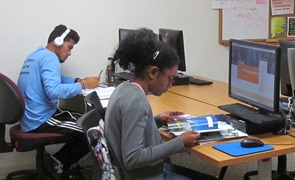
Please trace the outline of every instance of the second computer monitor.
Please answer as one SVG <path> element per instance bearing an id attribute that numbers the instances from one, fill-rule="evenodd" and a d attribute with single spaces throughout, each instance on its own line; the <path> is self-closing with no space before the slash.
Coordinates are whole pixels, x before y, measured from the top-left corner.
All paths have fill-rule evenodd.
<path id="1" fill-rule="evenodd" d="M 294 90 L 295 86 L 295 48 L 288 48 L 287 52 L 288 56 L 288 63 L 289 71 L 290 79 L 292 90 L 292 95 L 294 98 L 295 94 L 295 88 Z"/>
<path id="2" fill-rule="evenodd" d="M 185 54 L 184 43 L 183 31 L 182 30 L 164 29 L 159 29 L 159 32 L 162 42 L 169 44 L 171 46 L 176 49 L 177 52 L 180 59 L 180 63 L 178 69 L 180 71 L 185 72 L 186 70 Z"/>
<path id="3" fill-rule="evenodd" d="M 277 113 L 279 108 L 279 99 L 280 61 L 280 48 L 276 46 L 267 45 L 253 42 L 249 42 L 240 40 L 230 40 L 230 50 L 229 73 L 229 96 L 238 100 L 244 102 L 253 106 L 257 108 L 261 112 L 268 112 Z"/>
<path id="4" fill-rule="evenodd" d="M 281 78 L 280 76 L 281 82 L 280 88 L 281 90 L 281 94 L 286 96 L 290 97 L 293 95 L 293 91 L 292 88 L 294 88 L 291 83 L 290 76 L 289 66 L 288 59 L 288 49 L 291 48 L 295 48 L 295 42 L 293 41 L 282 41 L 284 40 L 280 41 L 279 45 L 281 49 Z"/>

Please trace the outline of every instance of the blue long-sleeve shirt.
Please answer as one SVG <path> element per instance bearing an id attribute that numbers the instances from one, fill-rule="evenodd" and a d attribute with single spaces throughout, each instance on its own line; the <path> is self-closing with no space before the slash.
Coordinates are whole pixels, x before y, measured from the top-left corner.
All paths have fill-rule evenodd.
<path id="1" fill-rule="evenodd" d="M 30 54 L 26 58 L 19 75 L 18 81 L 18 85 L 24 97 L 25 103 L 25 112 L 23 117 L 20 123 L 21 127 L 21 131 L 26 132 L 33 130 L 37 128 L 44 123 L 56 112 L 58 99 L 65 99 L 70 98 L 77 95 L 81 93 L 82 89 L 80 83 L 75 83 L 74 78 L 61 75 L 61 67 L 60 62 L 58 56 L 54 53 L 43 47 L 39 47 L 37 50 Z"/>

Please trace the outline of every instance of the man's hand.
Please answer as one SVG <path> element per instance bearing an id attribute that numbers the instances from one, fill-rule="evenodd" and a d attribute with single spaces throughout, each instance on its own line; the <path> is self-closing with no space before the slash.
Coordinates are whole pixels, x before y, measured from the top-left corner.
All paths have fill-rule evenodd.
<path id="1" fill-rule="evenodd" d="M 83 79 L 82 79 L 79 81 L 83 89 L 91 89 L 95 88 L 99 86 L 100 78 L 101 77 L 88 77 Z"/>

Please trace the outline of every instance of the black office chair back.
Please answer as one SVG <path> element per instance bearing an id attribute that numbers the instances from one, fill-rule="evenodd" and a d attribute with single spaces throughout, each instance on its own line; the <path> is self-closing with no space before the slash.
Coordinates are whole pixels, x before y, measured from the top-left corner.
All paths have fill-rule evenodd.
<path id="1" fill-rule="evenodd" d="M 82 128 L 83 132 L 86 133 L 89 128 L 94 127 L 99 125 L 99 121 L 101 120 L 99 112 L 95 109 L 93 109 L 89 111 L 84 114 L 78 119 L 76 123 L 77 123 L 78 126 Z"/>
<path id="2" fill-rule="evenodd" d="M 95 91 L 94 91 L 90 93 L 84 98 L 85 103 L 87 103 L 89 110 L 94 108 L 99 109 L 103 109 L 103 107 L 100 101 L 99 97 Z"/>
<path id="3" fill-rule="evenodd" d="M 13 124 L 19 121 L 22 117 L 24 113 L 24 102 L 23 97 L 20 91 L 17 86 L 11 79 L 4 75 L 4 74 L 0 73 L 0 151 L 1 153 L 8 152 L 12 152 L 14 148 L 11 143 L 7 143 L 5 140 L 6 124 Z"/>
<path id="4" fill-rule="evenodd" d="M 96 109 L 92 109 L 81 116 L 77 121 L 77 125 L 81 127 L 86 137 L 87 137 L 87 131 L 92 127 L 98 126 L 101 118 L 99 113 Z M 99 164 L 93 151 L 92 152 L 92 148 L 90 142 L 88 144 L 90 149 L 92 161 L 92 173 L 91 178 L 92 180 L 96 180 L 101 178 L 101 172 Z"/>
<path id="5" fill-rule="evenodd" d="M 13 124 L 19 121 L 22 117 L 24 113 L 24 102 L 23 97 L 20 91 L 16 85 L 11 79 L 4 75 L 4 74 L 0 73 L 0 124 Z"/>
<path id="6" fill-rule="evenodd" d="M 85 102 L 87 107 L 87 111 L 92 110 L 90 109 L 94 109 L 98 110 L 99 113 L 101 118 L 104 120 L 105 118 L 105 114 L 106 108 L 102 108 L 104 107 L 102 105 L 99 97 L 95 91 L 93 91 L 84 98 L 84 102 Z"/>

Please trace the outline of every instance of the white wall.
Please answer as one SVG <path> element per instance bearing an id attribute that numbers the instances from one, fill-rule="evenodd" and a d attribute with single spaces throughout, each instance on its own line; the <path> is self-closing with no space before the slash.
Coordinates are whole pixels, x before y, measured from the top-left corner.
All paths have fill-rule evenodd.
<path id="1" fill-rule="evenodd" d="M 228 48 L 218 44 L 218 11 L 211 9 L 211 0 L 103 0 L 61 0 L 2 0 L 0 4 L 0 20 L 1 24 L 0 33 L 0 72 L 4 73 L 16 81 L 23 61 L 27 55 L 41 45 L 46 45 L 48 36 L 55 26 L 61 23 L 77 31 L 81 35 L 81 40 L 75 47 L 70 58 L 62 65 L 64 74 L 71 75 L 77 77 L 84 77 L 98 74 L 100 70 L 105 68 L 107 63 L 107 59 L 113 52 L 118 42 L 118 28 L 130 28 L 147 27 L 153 29 L 156 33 L 161 28 L 179 29 L 184 31 L 187 70 L 186 74 L 194 74 L 226 82 L 228 77 L 227 73 L 228 69 Z M 0 154 L 0 167 L 5 168 L 7 165 L 4 158 L 8 154 Z M 20 158 L 16 158 L 15 163 L 19 163 L 17 159 L 22 159 L 20 155 Z"/>
<path id="2" fill-rule="evenodd" d="M 186 59 L 187 63 L 187 74 L 195 74 L 223 81 L 227 81 L 227 56 L 228 51 L 225 47 L 218 44 L 218 10 L 211 10 L 211 0 L 205 0 L 127 0 L 89 0 L 85 1 L 75 0 L 65 0 L 61 1 L 55 0 L 28 0 L 24 1 L 16 0 L 2 0 L 0 7 L 0 20 L 1 24 L 0 43 L 0 72 L 4 73 L 16 80 L 23 61 L 27 54 L 31 52 L 41 45 L 46 45 L 48 36 L 55 26 L 61 23 L 77 31 L 81 37 L 81 41 L 76 45 L 70 58 L 62 66 L 65 74 L 82 77 L 96 74 L 107 65 L 107 57 L 113 54 L 114 49 L 118 42 L 118 28 L 130 28 L 147 27 L 152 29 L 157 33 L 159 28 L 163 28 L 180 29 L 184 31 Z"/>

